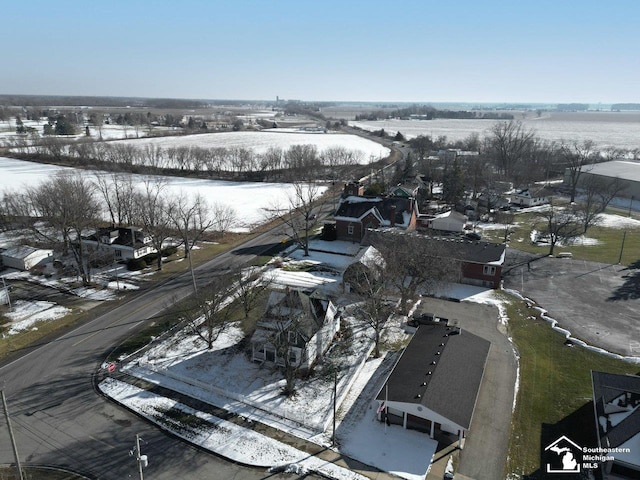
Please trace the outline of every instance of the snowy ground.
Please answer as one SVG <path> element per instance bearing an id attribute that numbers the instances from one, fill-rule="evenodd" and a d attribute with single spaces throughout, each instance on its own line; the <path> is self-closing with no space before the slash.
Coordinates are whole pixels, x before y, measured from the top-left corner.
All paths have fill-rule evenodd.
<path id="1" fill-rule="evenodd" d="M 134 127 L 114 124 L 105 125 L 99 129 L 92 125 L 89 126 L 89 131 L 91 138 L 107 140 L 145 137 L 156 134 L 170 132 L 175 129 L 169 127 L 155 126 L 157 127 L 139 126 L 137 130 Z M 20 134 L 16 133 L 16 125 L 15 116 L 7 121 L 0 121 L 0 144 L 4 140 L 22 139 L 30 142 L 32 138 L 40 140 L 43 136 L 44 125 L 49 121 L 44 118 L 39 121 L 31 120 L 23 120 L 24 126 L 28 128 L 34 128 L 36 136 L 30 133 L 24 134 Z M 68 140 L 72 140 L 86 138 L 85 126 L 77 126 L 77 134 L 56 138 L 63 138 Z"/>
<path id="2" fill-rule="evenodd" d="M 136 140 L 123 140 L 122 142 L 134 145 L 138 148 L 143 148 L 147 145 L 152 144 L 163 148 L 182 147 L 191 147 L 210 148 L 223 147 L 228 149 L 241 147 L 252 150 L 258 154 L 265 153 L 271 146 L 285 150 L 294 145 L 309 144 L 315 145 L 320 152 L 332 147 L 342 147 L 348 150 L 361 152 L 361 163 L 367 163 L 372 159 L 377 160 L 390 155 L 390 150 L 376 142 L 354 135 L 335 133 L 320 134 L 316 133 L 292 132 L 289 128 L 282 132 L 278 129 L 260 131 L 227 132 L 169 137 L 148 138 Z"/>
<path id="3" fill-rule="evenodd" d="M 130 363 L 123 363 L 122 371 L 202 400 L 252 420 L 265 423 L 288 433 L 326 446 L 330 443 L 333 379 L 319 365 L 312 378 L 298 381 L 298 395 L 287 399 L 280 394 L 283 383 L 280 373 L 268 367 L 251 362 L 247 354 L 237 346 L 244 336 L 238 326 L 222 334 L 210 352 L 189 332 L 182 331 L 151 349 Z M 371 332 L 348 315 L 354 306 L 348 297 L 340 297 L 338 303 L 346 307 L 343 320 L 345 331 L 351 332 L 350 340 L 332 349 L 328 360 L 342 366 L 337 395 L 340 404 L 336 437 L 341 452 L 362 462 L 411 480 L 424 479 L 438 444 L 426 435 L 396 426 L 386 426 L 376 420 L 374 399 L 395 361 L 394 353 L 384 359 L 366 360 L 372 345 Z M 474 286 L 451 284 L 441 291 L 442 296 L 483 303 L 496 303 L 492 291 Z M 389 344 L 408 341 L 409 337 L 402 328 L 405 317 L 395 317 L 390 320 L 383 335 Z M 319 262 L 327 255 L 353 259 L 345 253 L 356 254 L 353 244 L 332 245 L 335 255 L 312 251 L 308 261 Z M 279 443 L 265 438 L 259 442 L 268 442 L 264 452 L 279 451 Z M 244 463 L 255 461 L 246 451 L 241 459 L 233 458 Z M 283 265 L 296 264 L 301 260 L 287 260 Z M 312 247 L 327 249 L 327 245 L 315 243 Z M 287 257 L 297 258 L 299 251 L 293 251 Z M 310 272 L 284 272 L 289 275 Z M 244 450 L 236 449 L 234 455 Z M 347 478 L 339 475 L 333 478 Z"/>
<path id="4" fill-rule="evenodd" d="M 167 186 L 168 194 L 179 194 L 183 192 L 188 196 L 193 196 L 199 193 L 210 203 L 217 203 L 230 206 L 236 211 L 238 218 L 230 230 L 237 231 L 246 231 L 257 224 L 264 222 L 267 218 L 266 209 L 289 204 L 289 196 L 293 194 L 294 188 L 293 184 L 259 182 L 229 182 L 213 180 L 133 175 L 138 185 L 142 187 L 146 179 L 162 180 Z M 88 176 L 103 173 L 29 162 L 0 156 L 0 191 L 13 191 L 20 188 L 37 185 L 45 181 L 59 171 L 78 171 Z M 323 192 L 326 188 L 321 186 L 319 191 Z"/>
<path id="5" fill-rule="evenodd" d="M 92 301 L 104 301 L 116 299 L 120 291 L 140 289 L 139 283 L 148 279 L 149 273 L 135 272 L 128 271 L 124 265 L 113 265 L 98 269 L 93 272 L 94 287 L 74 287 L 78 280 L 75 276 L 71 277 L 59 275 L 51 264 L 47 264 L 43 272 L 48 275 L 33 275 L 29 272 L 12 269 L 3 270 L 0 277 L 8 283 L 12 280 L 19 280 L 37 284 Z M 68 308 L 50 301 L 32 301 L 19 300 L 12 301 L 9 311 L 4 315 L 10 320 L 10 326 L 5 335 L 13 335 L 29 329 L 36 330 L 38 323 L 56 320 L 63 317 L 72 311 Z M 0 303 L 8 304 L 6 291 L 0 290 Z"/>

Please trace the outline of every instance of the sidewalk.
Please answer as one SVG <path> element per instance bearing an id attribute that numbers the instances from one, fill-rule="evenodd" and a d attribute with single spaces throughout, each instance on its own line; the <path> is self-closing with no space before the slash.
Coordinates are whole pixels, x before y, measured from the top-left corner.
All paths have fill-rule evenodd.
<path id="1" fill-rule="evenodd" d="M 282 443 L 319 460 L 374 480 L 397 480 L 399 477 L 370 466 L 331 449 L 294 436 L 258 421 L 248 419 L 202 401 L 183 394 L 148 382 L 121 372 L 117 372 L 109 376 L 114 379 L 144 390 L 158 396 L 178 402 L 204 414 L 208 414 L 233 424 L 242 429 L 250 430 L 264 436 Z M 219 445 L 213 448 L 204 447 L 219 455 L 228 458 L 223 449 L 216 449 Z M 246 463 L 244 465 L 264 467 L 261 463 L 256 464 Z M 236 458 L 229 459 L 238 462 Z M 325 476 L 328 472 L 321 472 Z"/>

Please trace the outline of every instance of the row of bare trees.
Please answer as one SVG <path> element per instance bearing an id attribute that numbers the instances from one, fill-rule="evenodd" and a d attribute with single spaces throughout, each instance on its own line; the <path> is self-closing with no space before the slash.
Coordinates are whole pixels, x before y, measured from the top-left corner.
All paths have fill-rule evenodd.
<path id="1" fill-rule="evenodd" d="M 142 147 L 123 142 L 97 142 L 85 139 L 70 143 L 68 140 L 51 137 L 36 142 L 13 145 L 14 152 L 26 156 L 48 159 L 55 161 L 68 160 L 74 163 L 85 164 L 97 163 L 104 167 L 127 171 L 142 169 L 160 171 L 206 172 L 210 175 L 254 176 L 263 179 L 275 179 L 296 180 L 313 179 L 323 176 L 334 180 L 342 168 L 362 163 L 364 154 L 358 150 L 351 150 L 341 146 L 334 146 L 318 152 L 316 145 L 308 144 L 293 145 L 287 149 L 276 147 L 270 147 L 263 153 L 256 153 L 253 149 L 244 147 L 214 147 L 210 148 L 193 146 L 162 147 L 153 143 L 147 143 Z"/>
<path id="2" fill-rule="evenodd" d="M 190 197 L 183 193 L 171 194 L 163 182 L 146 181 L 143 185 L 136 184 L 130 175 L 100 173 L 91 178 L 78 173 L 70 174 L 62 172 L 38 185 L 30 186 L 19 191 L 7 191 L 3 194 L 0 209 L 3 228 L 30 232 L 34 237 L 34 241 L 58 247 L 64 255 L 72 252 L 79 275 L 84 284 L 90 284 L 92 267 L 97 253 L 80 240 L 106 224 L 114 226 L 140 226 L 150 238 L 157 253 L 157 268 L 162 269 L 162 249 L 170 238 L 175 239 L 174 244 L 183 244 L 186 257 L 197 242 L 208 232 L 226 233 L 236 220 L 236 213 L 231 206 L 220 204 L 210 204 L 200 194 Z"/>

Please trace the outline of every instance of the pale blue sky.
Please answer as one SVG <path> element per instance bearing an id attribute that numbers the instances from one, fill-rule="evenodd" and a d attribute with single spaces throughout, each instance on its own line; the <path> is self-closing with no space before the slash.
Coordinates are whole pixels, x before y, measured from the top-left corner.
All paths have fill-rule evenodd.
<path id="1" fill-rule="evenodd" d="M 640 0 L 467 0 L 391 0 L 325 1 L 253 0 L 201 1 L 83 0 L 13 1 L 0 3 L 2 54 L 0 58 L 0 93 L 162 97 L 224 99 L 283 99 L 427 102 L 640 102 Z"/>

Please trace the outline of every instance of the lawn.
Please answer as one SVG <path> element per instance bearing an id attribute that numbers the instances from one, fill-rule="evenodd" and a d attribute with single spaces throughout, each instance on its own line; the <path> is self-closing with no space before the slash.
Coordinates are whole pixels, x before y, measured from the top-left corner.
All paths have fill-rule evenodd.
<path id="1" fill-rule="evenodd" d="M 591 369 L 617 373 L 637 374 L 640 366 L 607 357 L 582 348 L 566 346 L 564 337 L 551 329 L 550 324 L 543 320 L 522 301 L 510 299 L 507 309 L 509 320 L 509 330 L 520 356 L 520 384 L 515 412 L 513 416 L 506 473 L 521 475 L 525 478 L 544 478 L 539 470 L 541 463 L 541 450 L 551 441 L 561 435 L 566 435 L 581 445 L 589 445 L 594 439 L 591 377 Z"/>
<path id="2" fill-rule="evenodd" d="M 585 236 L 589 239 L 596 240 L 595 244 L 581 245 L 556 246 L 554 253 L 565 252 L 571 252 L 576 259 L 612 264 L 631 265 L 640 258 L 640 227 L 614 228 L 607 226 L 594 226 L 589 228 Z M 546 255 L 549 251 L 549 245 L 538 246 L 531 243 L 530 234 L 539 217 L 535 212 L 516 214 L 515 223 L 511 232 L 509 245 L 519 250 L 538 255 Z M 503 242 L 504 229 L 485 229 L 482 236 L 488 241 Z M 624 246 L 620 260 L 620 254 L 624 238 Z M 627 217 L 620 217 L 621 221 Z"/>

